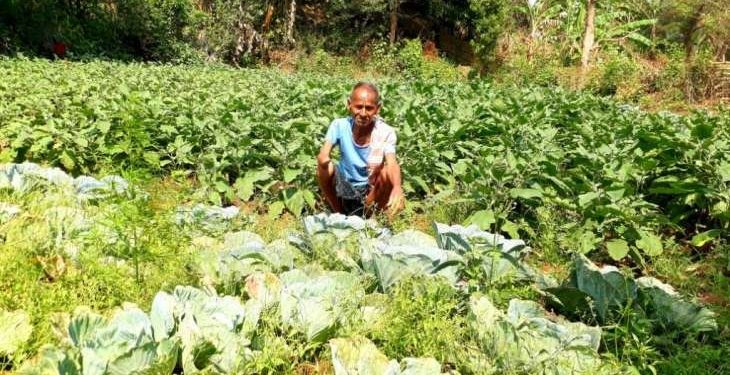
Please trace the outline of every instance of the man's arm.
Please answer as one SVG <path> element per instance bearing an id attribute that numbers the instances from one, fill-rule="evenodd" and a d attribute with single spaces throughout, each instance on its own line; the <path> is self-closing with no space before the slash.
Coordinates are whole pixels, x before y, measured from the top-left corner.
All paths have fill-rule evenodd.
<path id="1" fill-rule="evenodd" d="M 330 141 L 325 141 L 317 157 L 317 175 L 320 188 L 326 200 L 332 209 L 337 212 L 341 212 L 340 202 L 337 200 L 334 184 L 334 166 L 331 160 L 330 155 L 334 145 Z"/>
<path id="2" fill-rule="evenodd" d="M 397 161 L 394 153 L 385 153 L 385 163 L 386 173 L 391 184 L 392 188 L 387 205 L 390 210 L 401 210 L 404 205 L 404 199 L 402 187 L 402 180 L 400 167 Z"/>
<path id="3" fill-rule="evenodd" d="M 317 162 L 318 168 L 326 168 L 329 163 L 331 163 L 330 154 L 334 146 L 329 141 L 325 141 L 317 157 Z"/>

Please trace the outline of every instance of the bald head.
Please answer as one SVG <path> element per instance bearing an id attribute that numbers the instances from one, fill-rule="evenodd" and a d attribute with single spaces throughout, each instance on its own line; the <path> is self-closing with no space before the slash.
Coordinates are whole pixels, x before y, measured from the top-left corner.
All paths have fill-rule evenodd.
<path id="1" fill-rule="evenodd" d="M 347 102 L 348 108 L 356 126 L 360 128 L 374 126 L 376 117 L 380 109 L 380 98 L 378 90 L 374 84 L 361 82 L 354 86 L 351 94 Z"/>
<path id="2" fill-rule="evenodd" d="M 353 88 L 350 96 L 350 100 L 351 100 L 357 97 L 361 97 L 364 95 L 372 98 L 378 107 L 381 105 L 381 101 L 379 92 L 378 88 L 374 84 L 367 82 L 361 82 L 356 83 Z"/>

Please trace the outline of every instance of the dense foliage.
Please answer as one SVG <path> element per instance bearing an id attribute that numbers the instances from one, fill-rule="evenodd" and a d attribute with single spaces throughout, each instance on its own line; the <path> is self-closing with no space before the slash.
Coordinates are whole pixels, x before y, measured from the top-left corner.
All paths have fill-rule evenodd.
<path id="1" fill-rule="evenodd" d="M 663 252 L 662 236 L 671 240 L 690 240 L 699 248 L 727 234 L 730 223 L 730 133 L 729 116 L 699 112 L 683 117 L 667 113 L 649 114 L 602 99 L 556 90 L 531 89 L 498 90 L 485 83 L 442 84 L 385 80 L 381 83 L 385 104 L 381 115 L 398 129 L 398 153 L 406 179 L 405 189 L 409 198 L 463 206 L 477 211 L 468 221 L 517 236 L 529 236 L 544 208 L 560 214 L 553 219 L 572 240 L 568 247 L 584 253 L 603 248 L 616 260 L 629 255 L 642 264 L 644 255 L 657 256 Z M 295 214 L 319 209 L 314 180 L 314 156 L 331 119 L 345 114 L 344 103 L 350 83 L 332 78 L 262 71 L 114 64 L 108 63 L 74 64 L 5 60 L 0 62 L 3 127 L 0 131 L 3 162 L 33 160 L 59 166 L 74 173 L 131 168 L 157 174 L 194 177 L 200 185 L 199 196 L 218 204 L 226 202 L 266 201 L 273 216 L 285 209 Z"/>

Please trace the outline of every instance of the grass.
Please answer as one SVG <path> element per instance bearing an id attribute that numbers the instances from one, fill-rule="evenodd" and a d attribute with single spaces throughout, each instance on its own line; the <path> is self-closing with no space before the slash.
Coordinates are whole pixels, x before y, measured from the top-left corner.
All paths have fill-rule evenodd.
<path id="1" fill-rule="evenodd" d="M 390 293 L 382 315 L 371 334 L 373 340 L 389 358 L 422 357 L 433 357 L 442 363 L 455 363 L 459 357 L 464 357 L 460 348 L 466 337 L 466 321 L 463 315 L 456 314 L 462 306 L 458 293 L 449 284 L 438 278 L 411 277 L 401 281 Z"/>

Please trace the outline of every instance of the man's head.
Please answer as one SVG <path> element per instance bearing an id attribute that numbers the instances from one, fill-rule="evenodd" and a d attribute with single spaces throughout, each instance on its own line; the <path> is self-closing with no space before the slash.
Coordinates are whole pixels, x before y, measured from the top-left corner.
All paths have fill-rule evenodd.
<path id="1" fill-rule="evenodd" d="M 379 92 L 376 86 L 370 83 L 364 82 L 359 82 L 354 86 L 349 99 L 348 100 L 348 108 L 355 122 L 355 126 L 368 126 L 372 124 L 381 107 L 380 97 Z"/>

